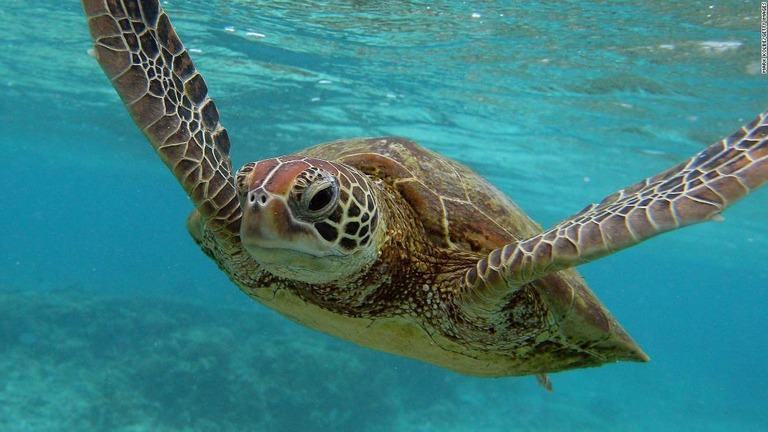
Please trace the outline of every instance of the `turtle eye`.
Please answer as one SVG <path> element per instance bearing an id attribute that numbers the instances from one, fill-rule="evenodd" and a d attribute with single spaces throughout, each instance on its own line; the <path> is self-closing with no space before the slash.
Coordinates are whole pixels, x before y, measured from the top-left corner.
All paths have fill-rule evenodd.
<path id="1" fill-rule="evenodd" d="M 311 186 L 305 194 L 304 197 L 306 208 L 310 214 L 324 214 L 327 216 L 326 212 L 330 213 L 328 210 L 333 208 L 338 200 L 338 194 L 337 187 L 332 183 L 325 183 L 313 189 Z"/>
<path id="2" fill-rule="evenodd" d="M 339 198 L 339 184 L 337 179 L 331 174 L 321 170 L 315 169 L 308 169 L 298 176 L 292 192 L 291 207 L 295 216 L 307 222 L 316 222 L 324 219 L 331 215 L 337 207 Z"/>

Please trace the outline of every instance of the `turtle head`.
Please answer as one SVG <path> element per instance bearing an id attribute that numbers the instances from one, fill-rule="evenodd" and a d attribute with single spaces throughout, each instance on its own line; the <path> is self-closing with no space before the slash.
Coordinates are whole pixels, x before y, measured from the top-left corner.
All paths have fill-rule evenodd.
<path id="1" fill-rule="evenodd" d="M 377 200 L 368 177 L 348 166 L 318 159 L 295 156 L 287 156 L 246 164 L 237 172 L 236 185 L 242 212 L 240 237 L 247 252 L 268 271 L 280 277 L 314 283 L 327 283 L 343 280 L 356 274 L 376 260 L 378 253 L 378 240 L 382 231 Z"/>

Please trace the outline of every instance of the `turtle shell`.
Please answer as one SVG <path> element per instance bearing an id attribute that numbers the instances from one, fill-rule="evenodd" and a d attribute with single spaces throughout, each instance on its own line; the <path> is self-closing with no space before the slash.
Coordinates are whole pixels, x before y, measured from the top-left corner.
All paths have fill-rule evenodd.
<path id="1" fill-rule="evenodd" d="M 514 242 L 532 237 L 542 232 L 542 228 L 509 198 L 469 168 L 404 138 L 388 137 L 339 140 L 303 150 L 302 155 L 338 161 L 354 167 L 374 179 L 393 185 L 418 216 L 430 241 L 440 248 L 471 253 L 481 257 L 492 250 Z M 579 347 L 568 354 L 555 347 L 551 355 L 534 362 L 522 358 L 508 365 L 498 365 L 489 360 L 487 371 L 474 364 L 464 367 L 453 360 L 433 359 L 434 363 L 464 373 L 480 376 L 495 376 L 595 366 L 608 362 L 625 360 L 646 362 L 648 358 L 602 304 L 575 269 L 571 268 L 549 274 L 523 286 L 509 296 L 507 306 L 500 308 L 498 319 L 505 319 L 506 309 L 530 302 L 546 304 L 552 319 L 559 323 L 560 332 L 570 346 Z M 541 346 L 542 353 L 550 348 Z"/>

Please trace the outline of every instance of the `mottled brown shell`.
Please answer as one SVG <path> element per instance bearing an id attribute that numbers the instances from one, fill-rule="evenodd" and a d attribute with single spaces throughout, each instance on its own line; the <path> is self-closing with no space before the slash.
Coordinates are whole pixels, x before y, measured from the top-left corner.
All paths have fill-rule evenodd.
<path id="1" fill-rule="evenodd" d="M 544 230 L 509 198 L 484 179 L 467 167 L 400 137 L 384 137 L 341 140 L 319 145 L 301 152 L 305 155 L 339 161 L 355 167 L 373 178 L 393 185 L 420 218 L 430 240 L 439 247 L 448 250 L 471 251 L 482 257 L 491 250 L 539 235 Z M 576 270 L 569 268 L 542 277 L 521 287 L 514 295 L 492 307 L 491 321 L 506 320 L 505 304 L 511 308 L 516 301 L 527 303 L 540 298 L 559 326 L 562 335 L 572 341 L 582 341 L 589 350 L 601 356 L 588 356 L 576 354 L 569 360 L 561 351 L 551 365 L 542 366 L 530 362 L 531 370 L 555 370 L 563 368 L 595 366 L 604 362 L 624 360 L 647 361 L 648 358 L 605 308 Z M 473 364 L 474 370 L 461 372 L 477 375 L 498 376 L 498 371 L 485 373 Z M 454 365 L 442 366 L 458 369 Z"/>

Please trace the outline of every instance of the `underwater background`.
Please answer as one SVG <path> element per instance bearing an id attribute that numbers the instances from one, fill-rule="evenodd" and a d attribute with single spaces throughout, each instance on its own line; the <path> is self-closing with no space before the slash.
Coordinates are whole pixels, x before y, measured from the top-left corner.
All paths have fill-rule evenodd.
<path id="1" fill-rule="evenodd" d="M 648 364 L 624 363 L 551 375 L 555 391 L 548 393 L 531 378 L 473 379 L 418 362 L 364 349 L 295 325 L 244 296 L 191 241 L 184 226 L 191 204 L 134 125 L 95 61 L 86 54 L 91 44 L 79 1 L 5 0 L 0 7 L 0 227 L 0 431 L 496 431 L 584 430 L 768 431 L 768 322 L 765 311 L 768 300 L 768 189 L 759 190 L 725 213 L 725 221 L 685 228 L 580 268 L 595 292 L 652 359 Z M 356 136 L 402 135 L 471 166 L 509 195 L 546 227 L 613 192 L 685 159 L 768 108 L 768 78 L 760 73 L 760 4 L 756 1 L 555 2 L 358 0 L 318 1 L 162 1 L 206 82 L 231 138 L 234 165 L 291 152 L 325 141 Z"/>

